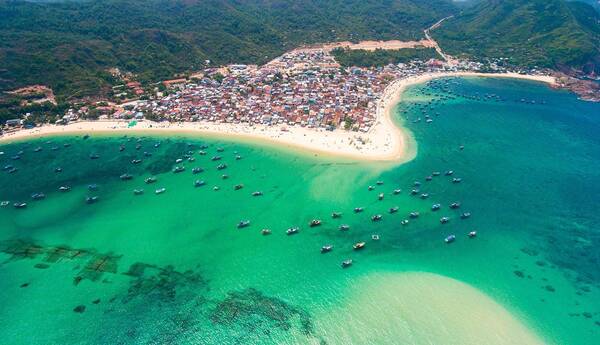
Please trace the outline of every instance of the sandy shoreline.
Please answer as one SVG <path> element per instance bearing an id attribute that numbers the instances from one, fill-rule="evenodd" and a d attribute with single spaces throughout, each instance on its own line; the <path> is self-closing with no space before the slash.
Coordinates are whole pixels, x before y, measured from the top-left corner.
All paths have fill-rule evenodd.
<path id="1" fill-rule="evenodd" d="M 555 77 L 547 76 L 524 75 L 513 73 L 492 74 L 471 72 L 443 72 L 423 74 L 393 81 L 385 90 L 378 104 L 375 124 L 367 133 L 351 132 L 340 129 L 329 131 L 321 129 L 282 125 L 272 126 L 244 124 L 197 122 L 176 123 L 141 121 L 134 127 L 128 127 L 129 121 L 84 121 L 71 123 L 65 126 L 59 125 L 48 125 L 6 134 L 0 137 L 0 143 L 52 135 L 87 134 L 167 134 L 204 135 L 226 138 L 235 138 L 266 142 L 281 147 L 306 150 L 312 152 L 365 161 L 378 161 L 400 163 L 413 159 L 416 154 L 416 144 L 411 134 L 406 128 L 397 126 L 393 120 L 393 111 L 405 89 L 412 85 L 422 83 L 435 78 L 454 76 L 497 77 L 523 79 L 555 84 Z"/>

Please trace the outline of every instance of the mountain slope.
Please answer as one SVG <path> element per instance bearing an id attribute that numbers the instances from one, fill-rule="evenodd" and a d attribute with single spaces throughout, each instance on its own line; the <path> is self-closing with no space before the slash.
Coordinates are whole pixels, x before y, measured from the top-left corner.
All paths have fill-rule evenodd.
<path id="1" fill-rule="evenodd" d="M 177 73 L 201 68 L 207 58 L 217 64 L 237 62 L 244 63 L 261 63 L 301 44 L 341 40 L 382 39 L 416 39 L 422 37 L 422 29 L 456 10 L 449 0 L 440 0 L 307 0 L 302 1 L 286 0 L 102 0 L 85 2 L 38 3 L 0 0 L 0 91 L 34 83 L 49 84 L 60 98 L 76 98 L 107 90 L 112 81 L 107 69 L 113 67 L 136 74 L 141 81 L 148 81 L 169 78 Z"/>
<path id="2" fill-rule="evenodd" d="M 562 0 L 485 0 L 472 7 L 465 9 L 461 14 L 450 20 L 432 33 L 442 48 L 451 54 L 475 57 L 509 58 L 510 62 L 517 65 L 548 67 L 566 70 L 581 70 L 587 73 L 600 70 L 600 53 L 597 33 L 599 21 L 592 19 L 598 15 L 591 6 L 581 3 L 568 3 Z"/>

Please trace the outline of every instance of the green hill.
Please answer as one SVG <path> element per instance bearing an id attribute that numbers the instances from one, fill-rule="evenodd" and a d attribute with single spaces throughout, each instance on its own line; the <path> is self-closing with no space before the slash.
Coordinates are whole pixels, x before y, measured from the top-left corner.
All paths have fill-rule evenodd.
<path id="1" fill-rule="evenodd" d="M 432 34 L 444 50 L 453 55 L 476 57 L 509 58 L 510 63 L 517 65 L 548 67 L 572 71 L 577 70 L 587 73 L 600 71 L 600 54 L 598 38 L 598 13 L 589 5 L 578 2 L 568 2 L 561 0 L 484 0 L 473 6 L 465 9 L 457 16 L 447 21 Z"/>
<path id="2" fill-rule="evenodd" d="M 302 1 L 286 0 L 110 0 L 40 3 L 0 0 L 0 91 L 36 83 L 48 84 L 61 99 L 71 99 L 106 91 L 113 82 L 107 69 L 113 67 L 136 74 L 142 82 L 169 78 L 178 73 L 202 68 L 205 60 L 210 59 L 214 64 L 231 63 L 262 63 L 299 44 L 343 40 L 382 39 L 421 39 L 423 28 L 456 10 L 448 0 L 306 0 Z"/>

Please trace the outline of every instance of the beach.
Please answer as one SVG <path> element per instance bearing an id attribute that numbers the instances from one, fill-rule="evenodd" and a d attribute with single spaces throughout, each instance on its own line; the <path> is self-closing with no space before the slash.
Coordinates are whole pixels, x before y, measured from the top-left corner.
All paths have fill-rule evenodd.
<path id="1" fill-rule="evenodd" d="M 522 79 L 554 84 L 555 80 L 550 76 L 526 75 L 510 73 L 440 72 L 438 73 L 428 73 L 396 80 L 386 87 L 378 103 L 375 123 L 368 132 L 353 132 L 340 129 L 329 131 L 322 128 L 312 128 L 284 125 L 268 126 L 260 124 L 201 122 L 184 122 L 174 123 L 166 122 L 138 121 L 135 126 L 129 126 L 130 121 L 116 120 L 81 121 L 70 123 L 66 125 L 49 125 L 7 133 L 0 138 L 0 142 L 6 142 L 50 135 L 83 134 L 104 134 L 108 133 L 129 134 L 174 134 L 220 136 L 245 140 L 260 141 L 283 147 L 308 151 L 312 153 L 328 155 L 355 160 L 389 162 L 400 163 L 412 160 L 416 154 L 416 145 L 410 132 L 402 126 L 395 125 L 393 118 L 394 107 L 400 102 L 403 91 L 409 86 L 426 82 L 433 79 L 445 77 L 493 77 Z"/>

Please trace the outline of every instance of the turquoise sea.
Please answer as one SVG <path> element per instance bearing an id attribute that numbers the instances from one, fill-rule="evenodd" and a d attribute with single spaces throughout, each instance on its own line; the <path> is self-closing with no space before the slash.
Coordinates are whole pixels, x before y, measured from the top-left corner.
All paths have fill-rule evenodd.
<path id="1" fill-rule="evenodd" d="M 0 209 L 0 334 L 1 344 L 555 344 L 584 345 L 600 342 L 600 104 L 579 101 L 573 94 L 533 82 L 482 78 L 443 78 L 409 88 L 397 108 L 397 123 L 411 131 L 417 144 L 417 158 L 403 165 L 350 161 L 265 145 L 197 137 L 133 136 L 49 137 L 0 145 L 0 199 L 11 202 Z M 353 251 L 353 243 L 365 241 L 365 248 Z M 300 227 L 296 235 L 285 235 L 289 227 Z M 330 253 L 319 252 L 326 243 L 334 246 Z M 309 227 L 312 219 L 322 219 L 321 226 Z M 241 220 L 250 220 L 249 227 L 236 228 Z M 352 266 L 342 269 L 341 262 L 352 258 Z M 15 202 L 27 202 L 26 208 L 13 208 Z M 144 180 L 155 175 L 157 182 L 146 185 Z M 443 240 L 454 233 L 456 240 L 448 244 Z M 185 166 L 184 172 L 173 173 L 175 166 Z M 98 196 L 96 203 L 85 203 L 90 196 Z M 341 218 L 332 219 L 331 212 L 341 212 Z M 349 225 L 349 231 L 339 231 L 341 224 Z M 370 219 L 380 213 L 380 222 Z M 475 239 L 466 235 L 477 230 Z M 195 187 L 195 179 L 206 183 Z M 450 217 L 445 225 L 439 218 Z M 145 190 L 136 196 L 133 189 Z"/>

